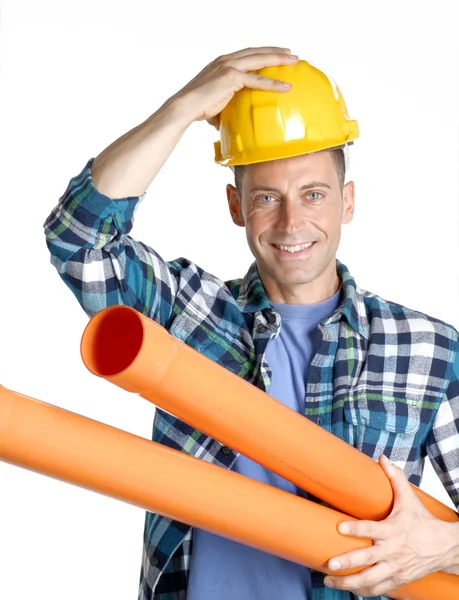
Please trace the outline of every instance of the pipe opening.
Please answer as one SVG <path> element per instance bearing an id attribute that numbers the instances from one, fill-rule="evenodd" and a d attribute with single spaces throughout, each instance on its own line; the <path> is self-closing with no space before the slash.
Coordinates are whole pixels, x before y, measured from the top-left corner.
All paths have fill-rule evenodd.
<path id="1" fill-rule="evenodd" d="M 140 351 L 143 341 L 143 328 L 141 320 L 134 309 L 127 307 L 117 306 L 102 311 L 91 320 L 87 327 L 82 340 L 81 349 L 82 358 L 86 366 L 93 374 L 104 377 L 112 376 L 120 373 L 130 366 Z"/>

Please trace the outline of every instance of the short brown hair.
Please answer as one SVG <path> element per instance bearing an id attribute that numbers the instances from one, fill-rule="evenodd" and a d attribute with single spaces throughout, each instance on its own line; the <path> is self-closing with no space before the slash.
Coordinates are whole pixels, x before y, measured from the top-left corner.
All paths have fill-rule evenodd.
<path id="1" fill-rule="evenodd" d="M 341 190 L 344 185 L 346 171 L 345 158 L 343 148 L 331 148 L 332 157 L 339 179 Z M 241 196 L 242 193 L 242 182 L 245 171 L 245 165 L 234 166 L 235 186 Z"/>

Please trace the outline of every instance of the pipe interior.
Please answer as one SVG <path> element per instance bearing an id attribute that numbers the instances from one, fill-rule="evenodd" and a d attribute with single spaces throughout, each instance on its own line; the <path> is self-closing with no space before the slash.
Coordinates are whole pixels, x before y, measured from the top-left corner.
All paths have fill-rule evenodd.
<path id="1" fill-rule="evenodd" d="M 143 341 L 143 329 L 141 321 L 134 311 L 120 307 L 101 315 L 99 320 L 95 319 L 94 328 L 85 352 L 85 361 L 89 369 L 97 375 L 105 377 L 118 374 L 125 370 L 133 361 L 139 352 Z"/>

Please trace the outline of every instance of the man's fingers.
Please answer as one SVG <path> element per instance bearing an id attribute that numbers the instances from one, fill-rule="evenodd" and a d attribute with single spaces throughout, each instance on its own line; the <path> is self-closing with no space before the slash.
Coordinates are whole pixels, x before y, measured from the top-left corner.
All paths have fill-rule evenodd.
<path id="1" fill-rule="evenodd" d="M 181 90 L 175 95 L 182 98 L 188 97 L 186 104 L 193 121 L 204 120 L 209 120 L 221 112 L 236 93 L 245 86 L 254 89 L 284 92 L 291 88 L 290 84 L 261 77 L 246 71 L 251 70 L 256 71 L 266 66 L 273 66 L 283 64 L 295 64 L 299 58 L 289 56 L 289 49 L 262 48 L 260 49 L 247 49 L 243 55 L 236 53 L 225 57 L 221 57 L 209 64 Z M 216 123 L 210 121 L 215 127 Z"/>
<path id="2" fill-rule="evenodd" d="M 341 571 L 360 567 L 371 566 L 381 560 L 381 545 L 375 545 L 368 548 L 361 549 L 346 553 L 346 554 L 338 556 L 330 560 L 327 565 L 331 571 Z"/>
<path id="3" fill-rule="evenodd" d="M 242 80 L 245 87 L 255 89 L 277 91 L 279 92 L 291 90 L 291 84 L 277 80 L 260 76 L 254 74 L 248 73 L 242 75 Z"/>
<path id="4" fill-rule="evenodd" d="M 390 590 L 398 587 L 394 582 L 390 569 L 386 563 L 377 563 L 376 565 L 363 570 L 359 573 L 343 577 L 333 576 L 327 576 L 324 580 L 325 585 L 332 588 L 354 592 L 355 594 L 366 597 L 371 597 L 386 593 Z"/>
<path id="5" fill-rule="evenodd" d="M 338 527 L 339 533 L 350 536 L 373 539 L 374 540 L 385 540 L 391 532 L 390 524 L 384 521 L 379 522 L 366 520 L 356 520 L 354 521 L 348 521 L 341 523 Z"/>
<path id="6" fill-rule="evenodd" d="M 226 65 L 237 70 L 245 72 L 252 71 L 256 71 L 265 67 L 296 64 L 298 61 L 298 57 L 285 53 L 278 53 L 258 53 L 245 56 L 238 59 L 232 59 L 224 62 Z"/>
<path id="7" fill-rule="evenodd" d="M 227 60 L 231 60 L 255 54 L 273 54 L 271 53 L 280 54 L 289 54 L 291 49 L 276 47 L 268 47 L 256 47 L 246 48 L 235 52 L 220 56 L 216 59 L 219 63 Z"/>
<path id="8" fill-rule="evenodd" d="M 394 492 L 394 502 L 393 513 L 398 510 L 403 506 L 413 509 L 414 506 L 420 508 L 423 506 L 409 482 L 403 470 L 392 463 L 389 460 L 385 455 L 381 455 L 379 459 L 380 465 L 390 480 L 391 485 Z"/>

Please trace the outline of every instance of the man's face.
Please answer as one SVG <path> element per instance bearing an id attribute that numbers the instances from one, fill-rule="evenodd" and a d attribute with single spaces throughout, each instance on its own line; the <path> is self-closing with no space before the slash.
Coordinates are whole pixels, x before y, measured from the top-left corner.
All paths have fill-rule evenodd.
<path id="1" fill-rule="evenodd" d="M 237 225 L 245 226 L 249 246 L 256 260 L 265 288 L 271 291 L 271 299 L 285 297 L 285 293 L 297 297 L 306 284 L 326 278 L 328 273 L 336 277 L 335 259 L 341 236 L 341 224 L 352 221 L 354 202 L 354 187 L 351 181 L 342 190 L 331 152 L 324 151 L 317 153 L 245 166 L 241 197 L 234 186 L 227 186 L 228 201 L 233 220 Z"/>

